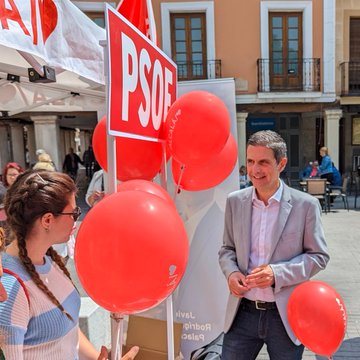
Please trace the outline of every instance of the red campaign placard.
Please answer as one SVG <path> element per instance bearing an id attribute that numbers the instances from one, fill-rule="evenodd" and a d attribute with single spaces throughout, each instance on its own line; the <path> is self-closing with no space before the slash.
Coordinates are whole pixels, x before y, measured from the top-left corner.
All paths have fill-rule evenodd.
<path id="1" fill-rule="evenodd" d="M 107 22 L 106 29 L 107 33 L 109 70 L 108 91 L 108 134 L 115 136 L 125 136 L 129 137 L 159 139 L 162 127 L 171 104 L 176 100 L 177 76 L 177 68 L 174 62 L 120 14 L 107 5 L 106 14 Z"/>

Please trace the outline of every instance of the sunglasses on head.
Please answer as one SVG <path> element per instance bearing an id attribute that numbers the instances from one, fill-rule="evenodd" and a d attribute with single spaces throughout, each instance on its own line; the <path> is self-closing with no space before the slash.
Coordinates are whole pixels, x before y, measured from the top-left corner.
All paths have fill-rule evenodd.
<path id="1" fill-rule="evenodd" d="M 74 221 L 78 221 L 76 220 L 80 217 L 81 213 L 81 209 L 78 205 L 72 212 L 61 212 L 56 214 L 59 215 L 71 215 Z"/>

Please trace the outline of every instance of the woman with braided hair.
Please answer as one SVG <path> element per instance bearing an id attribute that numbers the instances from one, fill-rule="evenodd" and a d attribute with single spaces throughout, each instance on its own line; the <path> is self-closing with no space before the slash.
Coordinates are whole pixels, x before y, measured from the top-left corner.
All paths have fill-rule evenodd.
<path id="1" fill-rule="evenodd" d="M 14 359 L 19 360 L 35 359 L 40 360 L 105 360 L 108 356 L 107 349 L 103 346 L 100 353 L 93 347 L 80 330 L 78 322 L 80 303 L 80 297 L 71 280 L 70 275 L 61 258 L 52 247 L 52 245 L 66 242 L 75 228 L 75 223 L 81 212 L 75 201 L 76 187 L 72 179 L 66 174 L 55 172 L 31 170 L 21 174 L 7 192 L 5 206 L 8 222 L 15 239 L 6 249 L 3 255 L 3 265 L 10 273 L 5 273 L 1 280 L 7 292 L 8 299 L 0 304 L 0 335 L 3 339 L 2 349 L 6 360 Z M 138 348 L 134 347 L 122 358 L 128 360 L 135 358 Z"/>

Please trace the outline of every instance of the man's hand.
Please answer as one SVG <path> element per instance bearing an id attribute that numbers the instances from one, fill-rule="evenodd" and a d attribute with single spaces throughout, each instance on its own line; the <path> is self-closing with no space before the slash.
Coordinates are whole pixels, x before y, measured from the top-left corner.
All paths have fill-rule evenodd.
<path id="1" fill-rule="evenodd" d="M 246 282 L 249 288 L 259 288 L 263 289 L 272 286 L 274 283 L 274 276 L 272 268 L 268 265 L 261 265 L 261 266 L 254 268 L 249 275 L 246 276 Z"/>
<path id="2" fill-rule="evenodd" d="M 229 289 L 231 294 L 237 297 L 243 297 L 245 293 L 250 289 L 247 285 L 246 278 L 241 272 L 238 271 L 236 272 L 231 273 L 228 279 L 228 283 Z"/>

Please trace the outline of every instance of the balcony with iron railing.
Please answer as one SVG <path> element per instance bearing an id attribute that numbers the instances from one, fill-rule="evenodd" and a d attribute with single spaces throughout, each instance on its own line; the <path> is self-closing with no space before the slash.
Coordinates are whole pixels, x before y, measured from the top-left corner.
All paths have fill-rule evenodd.
<path id="1" fill-rule="evenodd" d="M 258 92 L 313 92 L 320 91 L 320 58 L 304 58 L 295 60 L 287 59 L 258 59 L 257 63 L 258 73 Z"/>
<path id="2" fill-rule="evenodd" d="M 178 79 L 180 81 L 191 80 L 210 79 L 221 78 L 221 60 L 209 60 L 205 62 L 199 61 L 190 61 L 184 62 L 176 61 L 177 65 Z"/>
<path id="3" fill-rule="evenodd" d="M 352 61 L 350 62 L 343 62 L 340 64 L 341 84 L 341 96 L 360 96 L 360 62 Z"/>

